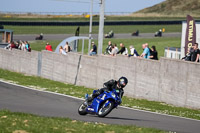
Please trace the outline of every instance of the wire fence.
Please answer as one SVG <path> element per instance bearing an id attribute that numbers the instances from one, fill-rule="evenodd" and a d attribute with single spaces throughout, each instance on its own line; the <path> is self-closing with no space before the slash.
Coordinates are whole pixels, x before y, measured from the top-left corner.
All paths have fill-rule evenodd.
<path id="1" fill-rule="evenodd" d="M 17 12 L 3 11 L 5 12 L 0 11 L 0 14 L 5 15 L 9 15 L 7 14 L 12 15 L 20 15 L 18 16 L 23 15 L 86 15 L 91 13 L 89 12 Z M 134 12 L 105 12 L 105 15 L 129 15 L 133 13 Z M 99 12 L 93 12 L 94 15 L 99 15 Z"/>

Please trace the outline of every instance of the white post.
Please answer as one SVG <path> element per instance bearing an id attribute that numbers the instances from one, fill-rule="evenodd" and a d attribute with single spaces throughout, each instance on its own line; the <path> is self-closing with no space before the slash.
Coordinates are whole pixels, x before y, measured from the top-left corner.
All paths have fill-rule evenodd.
<path id="1" fill-rule="evenodd" d="M 82 56 L 84 53 L 84 39 L 82 39 Z"/>
<path id="2" fill-rule="evenodd" d="M 102 54 L 103 43 L 104 33 L 104 16 L 105 4 L 105 0 L 101 0 L 100 7 L 101 5 L 100 10 L 100 15 L 99 24 L 99 28 L 98 43 L 98 53 L 99 55 Z"/>
<path id="3" fill-rule="evenodd" d="M 93 0 L 91 0 L 90 14 L 90 21 L 89 34 L 89 39 L 88 50 L 88 54 L 89 54 L 91 46 L 92 32 L 92 23 L 93 9 Z"/>

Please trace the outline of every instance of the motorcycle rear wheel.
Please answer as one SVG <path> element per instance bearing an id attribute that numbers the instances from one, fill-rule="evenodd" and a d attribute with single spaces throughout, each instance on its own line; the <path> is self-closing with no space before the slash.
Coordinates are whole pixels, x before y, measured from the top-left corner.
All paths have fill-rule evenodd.
<path id="1" fill-rule="evenodd" d="M 110 102 L 108 106 L 107 104 L 106 108 L 105 106 L 108 101 L 108 99 L 107 101 L 103 103 L 103 104 L 100 108 L 98 112 L 98 116 L 100 117 L 104 117 L 110 113 L 114 107 L 114 102 L 113 101 L 109 101 Z"/>
<path id="2" fill-rule="evenodd" d="M 81 115 L 86 115 L 87 113 L 86 109 L 87 111 L 87 105 L 86 107 L 83 103 L 79 106 L 78 113 Z"/>

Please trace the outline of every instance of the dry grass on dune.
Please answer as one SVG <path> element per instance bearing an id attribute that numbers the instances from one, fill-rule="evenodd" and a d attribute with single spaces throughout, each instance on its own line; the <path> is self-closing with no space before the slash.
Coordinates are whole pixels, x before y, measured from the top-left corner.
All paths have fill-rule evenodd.
<path id="1" fill-rule="evenodd" d="M 200 0 L 167 0 L 159 4 L 155 5 L 151 7 L 146 8 L 135 13 L 132 15 L 138 16 L 136 15 L 151 16 L 170 16 L 179 17 L 186 16 L 188 14 L 195 16 L 193 17 L 197 16 L 196 17 L 200 15 Z"/>

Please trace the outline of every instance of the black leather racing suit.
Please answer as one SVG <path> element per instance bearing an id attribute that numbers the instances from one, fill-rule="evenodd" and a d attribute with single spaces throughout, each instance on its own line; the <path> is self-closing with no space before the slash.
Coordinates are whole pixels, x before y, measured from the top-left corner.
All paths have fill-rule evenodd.
<path id="1" fill-rule="evenodd" d="M 119 88 L 117 85 L 118 82 L 115 80 L 109 80 L 109 81 L 104 83 L 104 88 L 98 89 L 96 93 L 93 93 L 92 98 L 92 100 L 96 97 L 101 94 L 105 91 L 112 91 L 114 89 L 119 90 L 119 95 L 122 99 L 122 95 L 123 97 L 124 92 L 123 88 Z"/>

